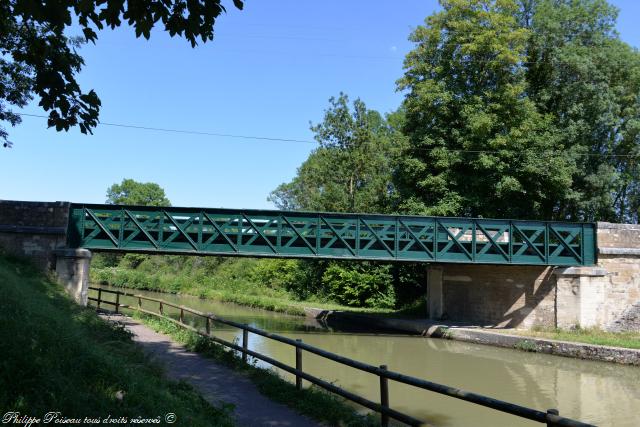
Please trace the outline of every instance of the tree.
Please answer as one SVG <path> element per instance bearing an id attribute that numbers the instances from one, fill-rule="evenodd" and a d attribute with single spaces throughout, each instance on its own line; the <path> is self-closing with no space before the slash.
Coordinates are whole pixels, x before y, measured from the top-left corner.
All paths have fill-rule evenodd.
<path id="1" fill-rule="evenodd" d="M 122 184 L 113 184 L 107 191 L 107 204 L 139 205 L 146 206 L 171 206 L 170 202 L 167 198 L 164 191 L 158 184 L 150 182 L 146 183 L 138 182 L 132 179 L 123 179 Z"/>
<path id="2" fill-rule="evenodd" d="M 568 185 L 575 170 L 571 155 L 562 149 L 559 137 L 549 118 L 537 111 L 535 103 L 527 97 L 527 84 L 523 64 L 526 59 L 526 44 L 531 32 L 520 26 L 517 17 L 519 10 L 515 1 L 468 0 L 442 1 L 443 10 L 427 18 L 425 26 L 419 26 L 409 38 L 418 45 L 405 58 L 405 76 L 398 81 L 398 89 L 407 91 L 404 105 L 406 112 L 405 133 L 410 137 L 410 143 L 402 159 L 397 177 L 405 211 L 419 214 L 503 217 L 543 217 L 551 213 L 556 202 Z M 563 152 L 560 156 L 544 154 L 553 150 Z"/>
<path id="3" fill-rule="evenodd" d="M 168 0 L 164 1 L 146 0 L 131 1 L 115 0 L 60 0 L 54 1 L 6 0 L 0 3 L 0 120 L 9 122 L 13 127 L 21 122 L 20 115 L 11 110 L 11 106 L 21 108 L 36 96 L 40 98 L 39 106 L 49 112 L 48 125 L 59 131 L 78 125 L 82 133 L 90 133 L 97 124 L 100 104 L 97 94 L 92 90 L 85 92 L 81 89 L 75 77 L 83 65 L 83 58 L 76 52 L 79 45 L 88 42 L 96 43 L 97 31 L 107 27 L 114 28 L 122 25 L 123 21 L 134 28 L 137 37 L 143 36 L 148 39 L 152 29 L 160 22 L 169 35 L 185 37 L 194 47 L 199 40 L 205 42 L 213 39 L 215 19 L 225 10 L 220 0 Z M 5 147 L 11 146 L 6 128 L 0 127 L 0 137 Z M 236 7 L 242 9 L 242 0 L 232 0 Z M 78 30 L 82 35 L 68 36 L 68 32 Z"/>
<path id="4" fill-rule="evenodd" d="M 578 219 L 638 222 L 639 177 L 638 160 L 640 137 L 640 53 L 620 40 L 615 30 L 618 10 L 603 0 L 553 1 L 546 0 L 534 3 L 529 26 L 532 30 L 528 46 L 528 60 L 527 78 L 530 88 L 530 93 L 540 112 L 552 117 L 562 139 L 561 145 L 570 146 L 581 155 L 577 157 L 577 173 L 573 175 L 572 195 L 557 206 L 561 217 Z"/>
<path id="5" fill-rule="evenodd" d="M 323 122 L 310 127 L 319 146 L 300 167 L 295 178 L 291 182 L 280 185 L 268 198 L 280 209 L 296 209 L 341 212 L 383 212 L 388 209 L 393 192 L 392 179 L 393 161 L 400 135 L 380 113 L 368 109 L 360 99 L 356 99 L 350 108 L 348 95 L 341 93 L 338 98 L 330 98 L 330 108 L 326 110 Z"/>
<path id="6" fill-rule="evenodd" d="M 614 30 L 616 10 L 603 0 L 442 0 L 442 11 L 430 16 L 409 38 L 417 45 L 405 58 L 405 74 L 398 82 L 398 89 L 405 91 L 406 122 L 403 130 L 410 140 L 398 169 L 396 182 L 406 211 L 423 214 L 584 220 L 637 218 L 637 169 L 635 158 L 638 153 L 640 67 L 638 52 L 619 40 Z"/>
<path id="7" fill-rule="evenodd" d="M 292 181 L 281 185 L 271 193 L 269 199 L 280 209 L 345 212 L 381 213 L 393 211 L 395 204 L 395 191 L 391 180 L 397 153 L 404 140 L 399 131 L 403 118 L 402 110 L 384 117 L 376 111 L 368 109 L 359 98 L 350 103 L 347 95 L 342 93 L 337 97 L 331 97 L 322 122 L 310 127 L 319 146 L 298 169 L 297 174 Z M 287 288 L 296 295 L 304 297 L 323 295 L 341 304 L 376 307 L 390 307 L 394 305 L 398 294 L 394 288 L 394 277 L 398 276 L 398 266 L 394 266 L 371 262 L 297 261 L 286 274 L 295 278 Z"/>
<path id="8" fill-rule="evenodd" d="M 107 189 L 107 195 L 106 203 L 111 204 L 153 206 L 171 206 L 171 202 L 167 198 L 164 190 L 156 183 L 149 182 L 145 183 L 138 182 L 132 179 L 123 179 L 121 184 L 114 184 Z M 92 263 L 99 268 L 110 267 L 114 267 L 121 265 L 135 269 L 148 258 L 148 256 L 134 253 L 130 253 L 123 255 L 108 252 L 95 254 Z"/>

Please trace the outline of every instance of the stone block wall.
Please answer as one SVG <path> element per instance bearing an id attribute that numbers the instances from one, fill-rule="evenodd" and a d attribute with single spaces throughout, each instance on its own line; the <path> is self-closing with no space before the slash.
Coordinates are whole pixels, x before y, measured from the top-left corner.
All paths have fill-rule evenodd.
<path id="1" fill-rule="evenodd" d="M 567 267 L 554 269 L 556 293 L 556 328 L 569 329 L 577 326 L 588 327 L 604 327 L 606 321 L 603 308 L 609 279 L 605 269 L 598 267 Z"/>
<path id="2" fill-rule="evenodd" d="M 555 326 L 555 281 L 550 267 L 538 266 L 480 265 L 448 264 L 444 266 L 443 281 L 443 318 L 486 326 L 530 328 L 534 326 Z"/>
<path id="3" fill-rule="evenodd" d="M 598 265 L 607 271 L 608 277 L 602 309 L 603 321 L 605 329 L 621 331 L 626 330 L 640 330 L 640 225 L 634 224 L 616 224 L 599 222 L 598 227 L 598 241 L 599 251 Z"/>
<path id="4" fill-rule="evenodd" d="M 69 214 L 70 202 L 32 202 L 0 200 L 0 250 L 13 255 L 30 258 L 33 263 L 44 270 L 52 269 L 55 265 L 54 249 L 65 246 Z"/>

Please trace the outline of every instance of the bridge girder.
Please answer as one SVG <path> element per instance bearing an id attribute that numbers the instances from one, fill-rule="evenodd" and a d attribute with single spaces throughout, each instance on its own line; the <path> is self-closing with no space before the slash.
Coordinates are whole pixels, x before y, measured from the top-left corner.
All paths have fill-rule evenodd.
<path id="1" fill-rule="evenodd" d="M 303 212 L 255 210 L 72 204 L 68 232 L 68 247 L 101 251 L 193 254 L 202 255 L 375 260 L 438 263 L 515 264 L 576 266 L 596 264 L 596 224 L 513 220 Z"/>

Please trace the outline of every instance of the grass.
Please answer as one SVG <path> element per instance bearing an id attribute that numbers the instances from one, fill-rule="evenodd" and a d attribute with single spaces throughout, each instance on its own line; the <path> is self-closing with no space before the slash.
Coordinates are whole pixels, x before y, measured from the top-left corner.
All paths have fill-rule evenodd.
<path id="1" fill-rule="evenodd" d="M 365 416 L 357 414 L 352 406 L 348 405 L 345 400 L 314 386 L 298 391 L 294 385 L 281 378 L 273 371 L 257 367 L 253 364 L 246 364 L 235 352 L 226 350 L 224 347 L 193 332 L 185 329 L 165 319 L 134 313 L 134 316 L 155 330 L 170 336 L 177 341 L 183 343 L 188 350 L 200 353 L 247 375 L 256 385 L 261 393 L 278 402 L 285 404 L 303 414 L 332 426 L 355 427 L 366 427 L 379 426 L 379 418 L 372 415 Z"/>
<path id="2" fill-rule="evenodd" d="M 640 349 L 640 332 L 608 332 L 595 328 L 578 328 L 571 330 L 566 330 L 550 328 L 536 328 L 526 331 L 522 330 L 491 330 L 495 332 L 502 332 L 536 338 L 546 338 L 550 339 L 583 343 L 636 349 Z"/>
<path id="3" fill-rule="evenodd" d="M 0 370 L 0 413 L 14 411 L 41 418 L 48 411 L 59 411 L 62 416 L 71 418 L 124 417 L 130 420 L 138 417 L 164 420 L 165 414 L 175 413 L 177 425 L 202 426 L 232 426 L 231 407 L 213 407 L 187 384 L 166 379 L 158 366 L 152 363 L 131 339 L 127 331 L 104 322 L 92 310 L 78 306 L 64 294 L 61 287 L 26 263 L 0 257 L 0 341 L 1 345 Z"/>
<path id="4" fill-rule="evenodd" d="M 518 342 L 514 345 L 514 348 L 523 351 L 531 352 L 535 352 L 537 348 L 535 342 L 525 339 Z"/>

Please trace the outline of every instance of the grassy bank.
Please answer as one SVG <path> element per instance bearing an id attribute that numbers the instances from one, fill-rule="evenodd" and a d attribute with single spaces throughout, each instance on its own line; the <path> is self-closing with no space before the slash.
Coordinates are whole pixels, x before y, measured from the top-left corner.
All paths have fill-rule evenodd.
<path id="1" fill-rule="evenodd" d="M 365 416 L 357 414 L 343 399 L 314 386 L 298 391 L 294 385 L 284 380 L 272 371 L 244 363 L 234 352 L 225 350 L 222 346 L 195 333 L 180 327 L 172 322 L 155 317 L 134 313 L 134 316 L 156 331 L 163 333 L 182 343 L 191 351 L 198 352 L 245 374 L 255 383 L 261 393 L 276 401 L 287 405 L 301 413 L 332 426 L 367 427 L 379 426 L 379 418 L 373 415 Z"/>
<path id="2" fill-rule="evenodd" d="M 229 408 L 217 408 L 210 405 L 188 385 L 167 380 L 163 376 L 160 368 L 150 362 L 125 331 L 103 322 L 92 310 L 78 306 L 62 292 L 61 287 L 39 273 L 27 264 L 0 257 L 0 340 L 2 347 L 0 362 L 0 412 L 17 411 L 22 414 L 42 418 L 48 411 L 59 411 L 62 416 L 71 418 L 100 417 L 153 418 L 159 417 L 163 425 L 166 413 L 175 413 L 177 425 L 202 426 L 233 426 Z"/>
<path id="3" fill-rule="evenodd" d="M 640 332 L 608 332 L 595 328 L 579 328 L 571 330 L 565 330 L 549 328 L 536 328 L 527 331 L 521 330 L 501 330 L 497 329 L 492 331 L 519 335 L 538 338 L 542 338 L 591 344 L 625 348 L 640 349 Z"/>
<path id="4" fill-rule="evenodd" d="M 302 298 L 289 290 L 282 280 L 296 280 L 293 278 L 287 279 L 287 272 L 285 268 L 265 272 L 264 265 L 269 265 L 270 261 L 278 267 L 285 265 L 288 261 L 280 262 L 271 260 L 267 261 L 247 258 L 239 258 L 228 260 L 213 257 L 207 258 L 167 256 L 144 257 L 137 255 L 129 255 L 115 266 L 106 266 L 99 262 L 92 263 L 91 272 L 91 279 L 93 283 L 133 289 L 148 290 L 189 295 L 295 315 L 304 315 L 304 307 L 313 307 L 330 310 L 345 310 L 372 313 L 389 313 L 394 311 L 389 308 L 361 307 L 346 306 L 336 303 L 321 293 L 309 294 Z M 130 260 L 140 259 L 139 263 Z"/>

